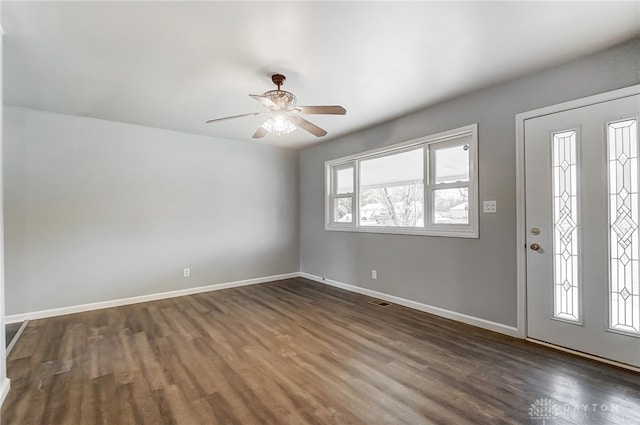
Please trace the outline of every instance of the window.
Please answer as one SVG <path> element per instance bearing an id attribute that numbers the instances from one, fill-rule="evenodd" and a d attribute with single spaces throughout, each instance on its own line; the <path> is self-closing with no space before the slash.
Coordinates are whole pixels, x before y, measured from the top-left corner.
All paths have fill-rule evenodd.
<path id="1" fill-rule="evenodd" d="M 332 219 L 334 223 L 354 223 L 353 219 L 354 193 L 354 167 L 350 164 L 338 165 L 333 167 L 333 180 L 334 184 L 333 191 L 333 214 Z"/>
<path id="2" fill-rule="evenodd" d="M 466 127 L 326 162 L 326 230 L 432 235 L 478 238 L 477 164 L 477 123 Z"/>

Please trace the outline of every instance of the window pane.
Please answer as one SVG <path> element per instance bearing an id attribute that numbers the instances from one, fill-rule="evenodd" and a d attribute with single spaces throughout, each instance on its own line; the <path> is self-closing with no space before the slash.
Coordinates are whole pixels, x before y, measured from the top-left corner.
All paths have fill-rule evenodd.
<path id="1" fill-rule="evenodd" d="M 336 193 L 338 194 L 353 193 L 353 166 L 348 168 L 336 169 Z"/>
<path id="2" fill-rule="evenodd" d="M 424 195 L 423 182 L 423 148 L 421 147 L 413 150 L 360 161 L 360 226 L 423 227 L 424 223 L 423 202 Z"/>
<path id="3" fill-rule="evenodd" d="M 441 189 L 433 190 L 434 198 L 434 210 L 433 223 L 438 224 L 469 224 L 469 214 L 468 191 L 468 187 L 461 187 L 463 188 Z"/>
<path id="4" fill-rule="evenodd" d="M 609 124 L 607 136 L 609 156 L 609 166 L 610 268 L 610 289 L 609 293 L 610 311 L 610 328 L 633 335 L 640 335 L 640 234 L 639 230 L 640 216 L 640 196 L 638 187 L 639 169 L 639 162 L 637 130 L 637 118 Z"/>
<path id="5" fill-rule="evenodd" d="M 433 149 L 435 169 L 435 184 L 460 181 L 469 181 L 469 144 L 464 144 L 445 148 Z"/>
<path id="6" fill-rule="evenodd" d="M 386 187 L 367 189 L 361 189 L 360 194 L 360 225 L 365 226 L 419 227 L 423 227 L 424 223 L 423 204 L 424 192 L 422 183 L 415 183 L 409 185 Z"/>
<path id="7" fill-rule="evenodd" d="M 334 220 L 335 222 L 344 223 L 352 223 L 352 198 L 335 198 Z"/>
<path id="8" fill-rule="evenodd" d="M 553 232 L 554 242 L 553 246 L 554 270 L 554 317 L 575 322 L 579 321 L 580 308 L 579 301 L 580 281 L 578 262 L 579 255 L 578 230 L 579 226 L 578 209 L 577 170 L 578 166 L 577 149 L 577 130 L 560 131 L 553 134 L 552 144 L 553 212 Z"/>

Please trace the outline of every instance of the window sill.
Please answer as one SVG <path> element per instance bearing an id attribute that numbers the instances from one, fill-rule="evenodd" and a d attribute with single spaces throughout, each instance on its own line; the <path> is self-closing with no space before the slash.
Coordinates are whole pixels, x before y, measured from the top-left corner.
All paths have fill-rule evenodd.
<path id="1" fill-rule="evenodd" d="M 455 238 L 480 239 L 477 230 L 466 229 L 462 230 L 448 229 L 440 229 L 436 230 L 432 229 L 414 228 L 395 228 L 369 227 L 363 226 L 357 227 L 325 225 L 325 230 L 330 231 L 344 232 L 363 233 L 392 234 L 400 235 L 423 236 L 448 237 Z"/>

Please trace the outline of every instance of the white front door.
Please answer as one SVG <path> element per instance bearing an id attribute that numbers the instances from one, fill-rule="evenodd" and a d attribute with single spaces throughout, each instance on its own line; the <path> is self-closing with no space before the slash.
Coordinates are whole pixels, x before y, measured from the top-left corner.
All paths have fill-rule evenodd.
<path id="1" fill-rule="evenodd" d="M 635 95 L 525 120 L 525 147 L 527 271 L 527 337 L 608 359 L 640 367 L 640 187 L 639 133 L 640 95 Z"/>

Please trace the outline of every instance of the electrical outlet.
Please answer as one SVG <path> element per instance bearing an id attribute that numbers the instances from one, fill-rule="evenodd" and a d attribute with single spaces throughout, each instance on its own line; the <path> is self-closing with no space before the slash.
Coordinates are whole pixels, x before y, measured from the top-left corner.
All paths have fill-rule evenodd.
<path id="1" fill-rule="evenodd" d="M 483 201 L 483 213 L 496 213 L 497 211 L 497 201 Z"/>
<path id="2" fill-rule="evenodd" d="M 190 268 L 184 268 L 183 272 L 183 276 L 186 277 L 190 277 Z"/>
<path id="3" fill-rule="evenodd" d="M 371 276 L 373 280 L 376 280 L 377 278 L 377 272 L 376 270 L 372 270 L 371 272 Z"/>

